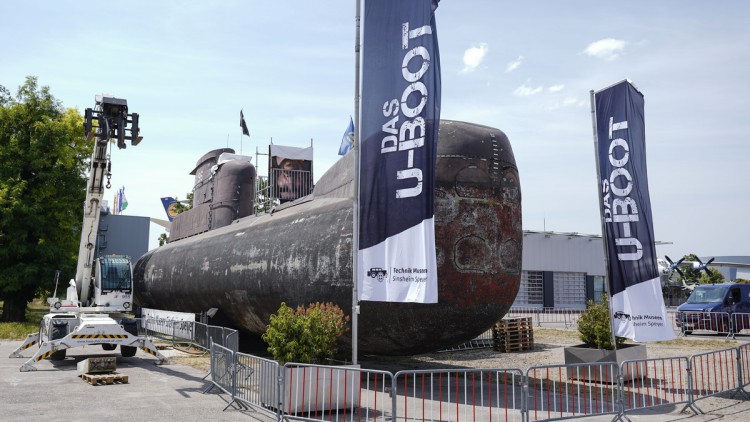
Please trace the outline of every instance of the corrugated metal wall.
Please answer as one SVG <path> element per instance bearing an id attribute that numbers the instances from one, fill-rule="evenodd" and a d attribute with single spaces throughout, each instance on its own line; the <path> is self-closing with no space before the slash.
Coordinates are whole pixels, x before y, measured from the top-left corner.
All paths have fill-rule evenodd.
<path id="1" fill-rule="evenodd" d="M 529 271 L 576 272 L 591 275 L 605 275 L 605 268 L 602 238 L 597 236 L 548 232 L 523 231 L 523 250 L 522 269 Z"/>

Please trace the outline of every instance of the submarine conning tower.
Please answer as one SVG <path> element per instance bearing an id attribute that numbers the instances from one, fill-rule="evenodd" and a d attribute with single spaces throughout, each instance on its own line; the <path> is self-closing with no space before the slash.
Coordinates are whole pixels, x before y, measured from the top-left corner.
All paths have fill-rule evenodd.
<path id="1" fill-rule="evenodd" d="M 192 208 L 176 216 L 173 221 L 170 232 L 170 242 L 178 240 L 229 225 L 235 220 L 253 214 L 255 195 L 256 171 L 249 156 L 237 155 L 232 148 L 223 148 L 210 151 L 201 157 L 190 174 L 195 176 L 193 192 L 193 204 Z"/>

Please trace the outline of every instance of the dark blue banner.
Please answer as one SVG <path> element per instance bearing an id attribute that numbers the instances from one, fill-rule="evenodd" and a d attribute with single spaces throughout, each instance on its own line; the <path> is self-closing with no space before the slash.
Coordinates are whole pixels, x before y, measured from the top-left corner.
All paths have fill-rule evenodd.
<path id="1" fill-rule="evenodd" d="M 615 335 L 632 339 L 639 342 L 672 340 L 675 336 L 664 304 L 655 249 L 654 232 L 648 185 L 645 138 L 644 96 L 627 80 L 597 92 L 593 96 L 596 133 L 596 145 L 600 194 L 600 207 L 605 248 L 608 264 L 608 277 L 611 297 L 610 310 Z"/>
<path id="2" fill-rule="evenodd" d="M 440 110 L 440 76 L 438 46 L 434 15 L 438 0 L 370 0 L 365 2 L 363 61 L 359 217 L 360 280 L 373 278 L 370 274 L 378 275 L 381 283 L 391 283 L 393 274 L 406 274 L 398 278 L 400 285 L 437 278 L 431 263 L 434 262 L 434 179 Z M 364 300 L 394 300 L 372 298 L 380 295 L 369 296 L 370 289 L 366 286 L 360 297 Z"/>
<path id="3" fill-rule="evenodd" d="M 633 285 L 658 277 L 646 161 L 644 110 L 644 97 L 630 82 L 625 81 L 595 93 L 597 138 L 597 149 L 600 179 L 601 211 L 604 222 L 604 238 L 607 243 L 607 254 L 610 270 L 610 293 L 614 295 Z"/>

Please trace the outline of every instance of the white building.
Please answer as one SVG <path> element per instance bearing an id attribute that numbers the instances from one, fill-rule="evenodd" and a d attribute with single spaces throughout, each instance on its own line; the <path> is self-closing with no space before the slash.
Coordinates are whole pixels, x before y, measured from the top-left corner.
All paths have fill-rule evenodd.
<path id="1" fill-rule="evenodd" d="M 604 291 L 605 267 L 603 245 L 601 236 L 576 233 L 566 233 L 525 230 L 523 234 L 523 250 L 521 284 L 519 291 L 513 306 L 517 307 L 572 308 L 584 309 L 587 299 L 599 300 Z"/>

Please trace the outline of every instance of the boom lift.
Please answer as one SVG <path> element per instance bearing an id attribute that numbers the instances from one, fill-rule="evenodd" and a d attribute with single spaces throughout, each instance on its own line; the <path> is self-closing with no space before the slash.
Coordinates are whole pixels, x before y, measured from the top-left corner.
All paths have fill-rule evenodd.
<path id="1" fill-rule="evenodd" d="M 123 357 L 133 357 L 138 348 L 157 357 L 159 363 L 163 363 L 166 359 L 148 338 L 138 335 L 137 321 L 126 313 L 131 312 L 133 292 L 131 258 L 123 255 L 112 255 L 95 258 L 101 203 L 104 196 L 104 188 L 110 188 L 111 164 L 108 149 L 111 144 L 110 140 L 115 139 L 119 149 L 126 148 L 125 140 L 130 140 L 132 146 L 137 146 L 140 141 L 137 113 L 128 114 L 127 100 L 104 95 L 97 95 L 95 109 L 85 109 L 84 131 L 88 140 L 95 139 L 87 191 L 75 279 L 71 280 L 64 300 L 57 299 L 57 284 L 54 297 L 48 299 L 51 311 L 42 318 L 39 332 L 29 334 L 23 344 L 12 353 L 9 357 L 22 357 L 21 352 L 35 344 L 40 343 L 40 349 L 19 369 L 23 372 L 35 370 L 34 363 L 48 357 L 52 360 L 64 360 L 68 348 L 100 344 L 104 350 L 113 350 L 119 345 Z"/>

